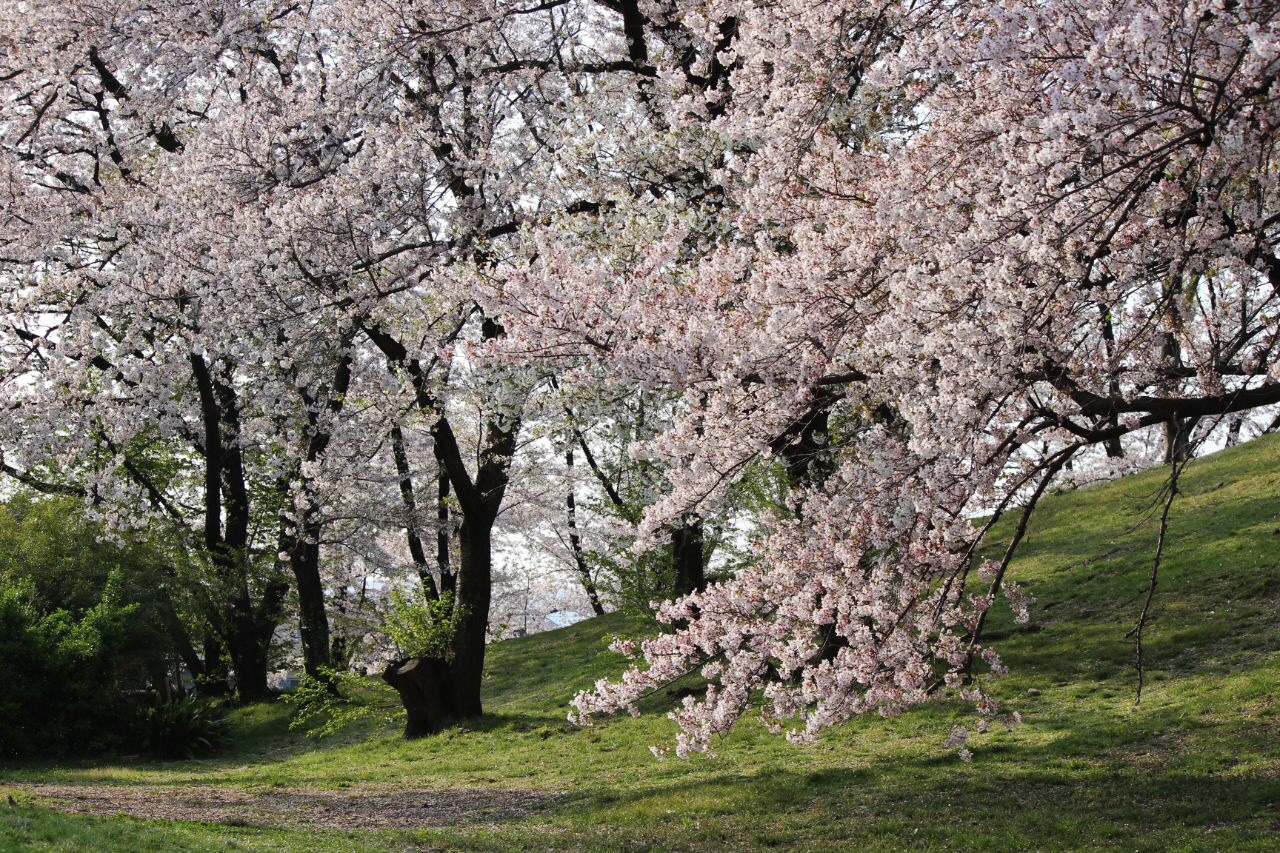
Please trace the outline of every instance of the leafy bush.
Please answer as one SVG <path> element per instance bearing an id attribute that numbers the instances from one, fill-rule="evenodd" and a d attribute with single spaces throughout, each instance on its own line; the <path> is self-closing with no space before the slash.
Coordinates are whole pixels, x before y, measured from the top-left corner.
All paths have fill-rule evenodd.
<path id="1" fill-rule="evenodd" d="M 321 671 L 321 679 L 303 674 L 296 689 L 280 698 L 294 710 L 290 723 L 290 729 L 303 729 L 308 736 L 318 738 L 336 733 L 352 722 L 377 716 L 385 710 L 374 707 L 362 699 L 362 694 L 367 694 L 366 678 L 350 672 L 326 669 Z M 395 715 L 388 710 L 385 716 L 389 722 Z"/>
<path id="2" fill-rule="evenodd" d="M 384 618 L 384 629 L 388 636 L 406 657 L 440 657 L 444 655 L 450 637 L 461 614 L 454 608 L 454 598 L 451 592 L 444 593 L 437 599 L 430 599 L 420 589 L 407 591 L 396 588 L 391 592 L 389 605 Z"/>
<path id="3" fill-rule="evenodd" d="M 126 541 L 110 538 L 103 527 L 86 515 L 78 501 L 20 495 L 0 505 L 0 756 L 82 754 L 114 748 L 137 748 L 137 711 L 129 697 L 165 677 L 176 652 L 173 629 L 180 619 L 170 602 L 160 549 L 140 536 Z"/>
<path id="4" fill-rule="evenodd" d="M 119 687 L 118 661 L 129 644 L 128 622 L 134 607 L 119 604 L 118 595 L 110 584 L 101 601 L 79 619 L 63 609 L 42 616 L 33 605 L 30 585 L 0 578 L 0 685 L 0 755 L 45 754 L 92 751 L 121 744 L 129 732 L 129 712 Z"/>
<path id="5" fill-rule="evenodd" d="M 173 759 L 182 758 L 191 759 L 198 755 L 212 751 L 227 743 L 227 721 L 218 702 L 189 694 L 180 698 L 156 701 L 141 711 L 142 743 L 144 749 L 157 757 Z"/>

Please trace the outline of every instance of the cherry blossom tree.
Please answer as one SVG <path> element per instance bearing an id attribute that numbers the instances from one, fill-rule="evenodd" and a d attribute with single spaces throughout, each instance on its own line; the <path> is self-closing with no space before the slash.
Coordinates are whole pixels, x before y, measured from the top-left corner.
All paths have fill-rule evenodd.
<path id="1" fill-rule="evenodd" d="M 1221 0 L 1046 3 L 552 0 L 377 4 L 260 0 L 154 3 L 2 2 L 17 27 L 0 42 L 0 272 L 4 277 L 0 432 L 6 473 L 37 487 L 81 494 L 121 524 L 168 523 L 201 553 L 222 604 L 210 610 L 246 696 L 265 692 L 265 656 L 290 586 L 296 590 L 306 666 L 317 673 L 333 659 L 330 612 L 353 585 L 338 556 L 375 560 L 394 526 L 427 597 L 453 596 L 443 654 L 387 677 L 426 714 L 417 730 L 477 714 L 493 590 L 495 529 L 515 476 L 533 422 L 611 497 L 582 414 L 538 410 L 555 381 L 599 402 L 632 393 L 663 400 L 665 427 L 615 455 L 656 470 L 635 550 L 671 547 L 687 591 L 660 610 L 673 630 L 632 649 L 645 661 L 575 700 L 580 718 L 632 706 L 640 695 L 695 670 L 712 685 L 677 711 L 680 753 L 706 748 L 764 692 L 767 721 L 803 740 L 859 712 L 893 713 L 949 690 L 975 701 L 985 720 L 999 712 L 986 683 L 1003 668 L 981 634 L 996 597 L 1027 611 L 1008 568 L 1040 496 L 1084 464 L 1113 473 L 1143 462 L 1154 435 L 1176 473 L 1209 431 L 1273 419 L 1280 395 L 1277 338 L 1276 76 L 1280 47 L 1272 4 Z M 727 579 L 705 583 L 707 520 L 733 516 L 735 495 L 763 470 L 786 484 L 786 498 L 754 506 L 749 555 Z M 552 501 L 556 523 L 583 522 L 572 490 Z M 989 541 L 992 524 L 1017 515 L 1010 542 Z"/>
<path id="2" fill-rule="evenodd" d="M 574 700 L 579 719 L 632 706 L 642 694 L 693 671 L 712 683 L 677 712 L 680 754 L 706 748 L 747 710 L 753 692 L 764 691 L 766 720 L 801 740 L 863 711 L 891 714 L 950 689 L 975 701 L 986 718 L 998 711 L 983 682 L 1003 668 L 981 637 L 988 611 L 1001 592 L 1024 618 L 1026 601 L 1006 572 L 1037 501 L 1072 460 L 1093 450 L 1119 456 L 1124 437 L 1163 428 L 1173 470 L 1186 461 L 1194 422 L 1280 403 L 1276 360 L 1276 20 L 1270 3 L 1125 3 L 714 3 L 632 9 L 630 30 L 660 68 L 647 100 L 660 113 L 642 132 L 672 139 L 674 161 L 714 175 L 721 198 L 693 197 L 669 181 L 638 206 L 634 187 L 615 179 L 613 221 L 603 236 L 572 227 L 537 232 L 538 260 L 507 285 L 512 335 L 530 353 L 595 354 L 620 375 L 681 390 L 688 414 L 650 451 L 667 456 L 681 481 L 647 516 L 649 530 L 719 499 L 752 459 L 780 456 L 795 483 L 788 508 L 757 543 L 758 565 L 663 608 L 670 632 L 627 649 L 644 661 Z M 1009 511 L 1019 515 L 1011 537 L 995 559 L 983 559 L 992 525 Z"/>
<path id="3" fill-rule="evenodd" d="M 258 658 L 235 662 L 242 694 L 258 695 L 259 671 L 290 575 L 298 597 L 306 668 L 317 674 L 330 659 L 322 549 L 342 520 L 332 503 L 343 488 L 359 483 L 359 446 L 389 447 L 406 518 L 406 537 L 421 578 L 453 593 L 457 613 L 441 676 L 447 716 L 476 716 L 492 585 L 492 530 L 506 490 L 529 383 L 515 367 L 454 369 L 455 353 L 503 336 L 501 319 L 486 312 L 476 284 L 520 247 L 515 238 L 526 223 L 595 209 L 566 186 L 556 155 L 593 116 L 577 106 L 601 76 L 653 73 L 589 32 L 601 12 L 594 4 L 399 4 L 374 15 L 361 3 L 108 4 L 16 3 L 5 10 L 23 24 L 5 45 L 5 264 L 12 283 L 8 308 L 9 471 L 31 482 L 51 458 L 63 464 L 71 488 L 126 515 L 138 508 L 186 530 L 241 587 L 245 629 Z M 422 469 L 403 435 L 410 419 L 425 427 L 441 490 L 457 508 L 458 565 L 448 568 L 449 540 L 437 542 L 437 581 L 425 566 L 413 478 Z M 157 441 L 178 443 L 186 475 L 155 483 L 127 452 L 153 432 Z M 257 605 L 249 565 L 266 579 Z M 454 422 L 480 402 L 476 421 Z"/>

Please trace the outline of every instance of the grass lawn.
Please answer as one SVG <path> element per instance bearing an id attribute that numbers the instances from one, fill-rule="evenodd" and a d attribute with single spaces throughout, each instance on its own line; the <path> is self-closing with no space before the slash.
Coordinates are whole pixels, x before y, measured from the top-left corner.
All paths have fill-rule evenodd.
<path id="1" fill-rule="evenodd" d="M 972 718 L 960 703 L 937 703 L 890 720 L 862 719 L 827 733 L 815 746 L 792 746 L 749 719 L 718 745 L 718 758 L 656 761 L 647 747 L 671 741 L 673 729 L 656 698 L 644 716 L 579 730 L 564 721 L 572 693 L 619 669 L 620 660 L 605 649 L 609 635 L 643 632 L 644 624 L 612 616 L 491 647 L 485 719 L 434 738 L 404 742 L 395 723 L 366 721 L 318 743 L 287 729 L 288 709 L 276 704 L 235 711 L 236 748 L 214 759 L 172 763 L 108 760 L 69 764 L 25 764 L 0 767 L 0 850 L 306 850 L 503 849 L 1003 849 L 1280 850 L 1280 437 L 1270 437 L 1194 462 L 1185 473 L 1146 639 L 1148 679 L 1141 704 L 1136 705 L 1132 641 L 1125 638 L 1141 605 L 1155 541 L 1159 471 L 1055 496 L 1042 505 L 1012 574 L 1036 596 L 1032 626 L 1015 630 L 1004 611 L 991 624 L 1011 674 L 995 688 L 1006 707 L 1023 713 L 1023 726 L 973 739 L 974 761 L 964 764 L 942 745 L 949 728 Z M 240 818 L 219 814 L 204 822 L 67 814 L 40 805 L 54 788 L 66 803 L 149 797 L 159 818 L 170 804 L 199 800 L 201 789 L 246 805 Z M 334 801 L 374 816 L 411 800 L 431 826 L 341 827 L 323 818 Z M 277 804 L 267 818 L 254 817 L 256 802 Z M 294 822 L 278 819 L 297 803 Z M 376 702 L 394 701 L 379 687 Z"/>

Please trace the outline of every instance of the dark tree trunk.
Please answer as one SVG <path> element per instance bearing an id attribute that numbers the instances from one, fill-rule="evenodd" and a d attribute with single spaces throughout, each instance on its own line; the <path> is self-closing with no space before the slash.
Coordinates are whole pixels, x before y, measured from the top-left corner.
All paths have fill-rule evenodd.
<path id="1" fill-rule="evenodd" d="M 198 691 L 204 695 L 224 697 L 230 695 L 231 689 L 227 663 L 223 655 L 223 650 L 218 638 L 209 631 L 203 641 L 203 654 L 202 671 L 197 679 Z"/>
<path id="2" fill-rule="evenodd" d="M 252 617 L 244 618 L 238 615 L 235 619 L 234 633 L 228 644 L 236 681 L 236 692 L 240 702 L 246 704 L 271 700 L 268 682 L 268 652 L 270 635 L 263 641 L 260 628 Z"/>
<path id="3" fill-rule="evenodd" d="M 300 636 L 303 652 L 305 672 L 314 678 L 324 678 L 322 671 L 332 665 L 330 654 L 330 631 L 326 610 L 324 590 L 319 567 L 319 544 L 314 541 L 295 542 L 290 554 L 290 564 L 295 578 L 299 607 Z"/>
<path id="4" fill-rule="evenodd" d="M 809 411 L 793 425 L 793 429 L 777 443 L 777 448 L 785 463 L 789 479 L 792 483 L 814 485 L 823 482 L 830 473 L 829 448 L 830 441 L 829 430 L 830 410 L 837 400 L 832 391 L 824 390 L 816 396 Z"/>
<path id="5" fill-rule="evenodd" d="M 684 519 L 680 525 L 672 531 L 672 557 L 675 579 L 675 595 L 684 595 L 705 589 L 706 585 L 704 559 L 704 534 L 702 520 Z"/>
<path id="6" fill-rule="evenodd" d="M 1181 417 L 1175 412 L 1164 424 L 1164 464 L 1187 462 L 1191 454 L 1191 434 L 1198 421 L 1197 417 L 1185 418 Z M 1171 368 L 1181 366 L 1183 361 L 1180 345 L 1172 332 L 1165 332 L 1161 353 L 1166 365 Z M 1172 383 L 1166 383 L 1164 390 L 1169 391 Z M 1176 308 L 1171 308 L 1176 318 Z"/>
<path id="7" fill-rule="evenodd" d="M 451 564 L 450 512 L 448 502 L 450 491 L 450 483 L 447 471 L 441 461 L 437 477 L 438 492 L 437 503 L 436 559 L 440 582 L 441 592 L 455 591 L 457 578 Z"/>
<path id="8" fill-rule="evenodd" d="M 453 705 L 450 669 L 445 661 L 434 658 L 413 658 L 403 661 L 395 661 L 388 665 L 382 675 L 383 680 L 396 689 L 408 715 L 404 733 L 405 738 L 415 738 L 437 733 L 459 716 Z"/>
<path id="9" fill-rule="evenodd" d="M 269 653 L 276 626 L 280 623 L 284 601 L 289 589 L 288 582 L 278 579 L 266 584 L 258 604 L 254 605 L 246 584 L 239 597 L 233 602 L 223 639 L 230 656 L 235 675 L 237 699 L 246 704 L 269 700 L 273 697 L 268 684 Z M 247 577 L 248 568 L 241 568 Z"/>
<path id="10" fill-rule="evenodd" d="M 1191 455 L 1191 439 L 1193 431 L 1198 422 L 1199 418 L 1180 418 L 1175 416 L 1164 423 L 1164 440 L 1165 444 L 1164 459 L 1165 464 L 1188 462 Z"/>
<path id="11" fill-rule="evenodd" d="M 462 522 L 458 531 L 460 558 L 456 573 L 448 571 L 448 530 L 442 523 L 437 556 L 442 572 L 440 589 L 454 591 L 454 625 L 443 662 L 448 678 L 437 686 L 449 696 L 448 710 L 460 719 L 482 715 L 480 692 L 487 636 L 492 580 L 492 529 L 505 493 L 520 423 L 520 415 L 496 416 L 486 424 L 476 473 L 473 479 L 447 417 L 439 417 L 440 408 L 428 382 L 428 370 L 399 341 L 375 326 L 365 325 L 363 331 L 394 365 L 405 370 L 413 386 L 419 410 L 438 416 L 431 430 L 435 455 L 442 468 L 438 505 L 441 522 L 448 521 L 446 500 L 450 485 L 459 505 Z M 503 335 L 502 325 L 487 317 L 482 322 L 482 339 L 491 340 Z M 453 335 L 460 334 L 471 312 L 462 317 Z"/>
<path id="12" fill-rule="evenodd" d="M 1233 447 L 1239 443 L 1243 419 L 1243 415 L 1236 415 L 1231 417 L 1228 426 L 1225 442 L 1226 447 Z"/>
<path id="13" fill-rule="evenodd" d="M 397 423 L 390 431 L 393 455 L 397 469 L 401 495 L 406 511 L 406 536 L 411 558 L 415 565 L 426 597 L 430 600 L 436 600 L 439 594 L 427 560 L 420 533 L 418 529 L 416 496 L 413 489 L 412 472 L 402 429 Z"/>
<path id="14" fill-rule="evenodd" d="M 1100 304 L 1102 333 L 1109 372 L 1108 393 L 1114 399 L 1120 398 L 1121 391 L 1114 366 L 1115 343 L 1114 328 L 1109 310 L 1106 306 Z M 1106 454 L 1109 458 L 1121 458 L 1125 455 L 1120 436 L 1106 439 L 1103 444 Z M 1107 425 L 1112 428 L 1116 428 L 1120 425 L 1117 413 L 1113 412 L 1108 416 Z"/>
<path id="15" fill-rule="evenodd" d="M 309 478 L 300 469 L 296 472 L 301 483 L 301 498 L 305 502 L 296 529 L 286 534 L 290 564 L 295 580 L 299 603 L 300 634 L 304 658 L 304 668 L 311 677 L 324 679 L 323 670 L 332 666 L 329 622 L 327 617 L 324 587 L 320 571 L 320 541 L 323 523 L 318 500 Z M 344 353 L 338 358 L 330 381 L 320 387 L 314 396 L 299 386 L 298 391 L 306 407 L 309 437 L 305 451 L 305 460 L 310 464 L 322 459 L 331 440 L 331 434 L 321 417 L 319 402 L 334 416 L 342 411 L 351 380 L 352 357 L 345 347 L 350 342 L 350 337 L 344 341 Z M 285 495 L 289 494 L 289 482 L 284 482 Z"/>
<path id="16" fill-rule="evenodd" d="M 462 611 L 450 644 L 450 664 L 452 705 L 460 717 L 479 717 L 482 713 L 480 690 L 484 664 L 491 593 L 492 541 L 493 518 L 484 513 L 475 513 L 465 517 L 459 531 L 461 559 L 457 582 L 455 607 Z"/>

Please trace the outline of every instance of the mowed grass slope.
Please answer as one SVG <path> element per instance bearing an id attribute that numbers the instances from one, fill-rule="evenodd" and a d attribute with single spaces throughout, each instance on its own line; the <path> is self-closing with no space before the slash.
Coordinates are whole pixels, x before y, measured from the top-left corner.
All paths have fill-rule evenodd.
<path id="1" fill-rule="evenodd" d="M 319 744 L 287 730 L 287 709 L 276 704 L 236 711 L 236 751 L 215 759 L 171 764 L 124 762 L 17 766 L 0 769 L 0 797 L 11 791 L 20 805 L 0 807 L 0 849 L 196 850 L 603 849 L 1081 849 L 1280 849 L 1280 439 L 1273 436 L 1194 462 L 1184 474 L 1146 640 L 1147 686 L 1136 705 L 1132 640 L 1125 637 L 1138 615 L 1151 566 L 1163 470 L 1051 497 L 1037 515 L 1013 573 L 1036 596 L 1031 627 L 1017 629 L 1002 609 L 991 625 L 1011 674 L 994 688 L 1008 709 L 1022 712 L 1023 726 L 974 738 L 974 761 L 964 764 L 942 745 L 950 727 L 973 721 L 961 703 L 939 703 L 890 719 L 861 719 L 829 733 L 815 746 L 792 746 L 749 719 L 718 745 L 718 758 L 656 761 L 647 747 L 670 743 L 673 727 L 660 711 L 674 699 L 656 696 L 646 714 L 582 730 L 565 723 L 566 704 L 574 692 L 619 669 L 621 661 L 605 649 L 609 635 L 643 633 L 645 625 L 613 616 L 492 647 L 484 720 L 435 738 L 405 743 L 391 723 L 358 724 Z M 451 789 L 547 790 L 561 797 L 530 817 L 432 828 L 352 831 L 224 825 L 59 814 L 41 807 L 29 788 L 39 784 L 166 787 L 206 784 L 254 791 L 416 789 L 440 800 Z"/>

